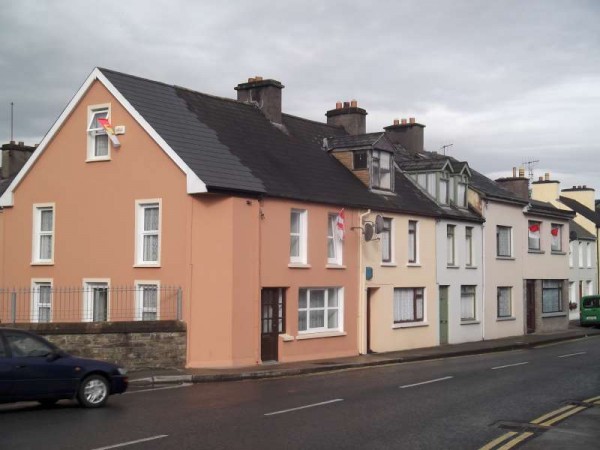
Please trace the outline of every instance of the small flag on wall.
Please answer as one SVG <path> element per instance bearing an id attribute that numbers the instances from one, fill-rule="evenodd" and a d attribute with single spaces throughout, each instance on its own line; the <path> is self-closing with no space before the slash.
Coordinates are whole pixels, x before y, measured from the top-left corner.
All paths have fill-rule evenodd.
<path id="1" fill-rule="evenodd" d="M 339 212 L 337 217 L 336 224 L 336 228 L 339 236 L 341 240 L 344 240 L 345 226 L 345 220 L 344 209 L 342 208 Z"/>
<path id="2" fill-rule="evenodd" d="M 108 119 L 104 118 L 98 118 L 97 120 L 99 124 L 103 127 L 112 143 L 115 148 L 121 147 L 120 146 L 120 142 L 115 134 L 115 133 Z"/>

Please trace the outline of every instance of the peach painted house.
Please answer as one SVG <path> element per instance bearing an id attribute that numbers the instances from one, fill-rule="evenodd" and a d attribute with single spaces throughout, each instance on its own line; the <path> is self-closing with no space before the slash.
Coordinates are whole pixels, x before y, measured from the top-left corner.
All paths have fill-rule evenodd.
<path id="1" fill-rule="evenodd" d="M 369 189 L 323 148 L 324 139 L 346 136 L 344 111 L 326 125 L 281 113 L 281 82 L 256 78 L 237 86 L 238 100 L 221 98 L 104 69 L 94 69 L 24 167 L 1 195 L 3 261 L 0 285 L 31 287 L 31 298 L 19 306 L 18 322 L 79 322 L 181 319 L 187 324 L 187 367 L 220 367 L 250 365 L 268 361 L 296 361 L 358 354 L 361 217 L 365 210 L 394 210 L 385 197 Z M 337 231 L 338 217 L 344 208 L 344 237 Z"/>

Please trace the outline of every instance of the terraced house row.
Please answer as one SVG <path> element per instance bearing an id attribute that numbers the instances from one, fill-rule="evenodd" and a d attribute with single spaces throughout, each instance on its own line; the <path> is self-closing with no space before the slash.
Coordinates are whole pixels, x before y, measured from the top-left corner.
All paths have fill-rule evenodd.
<path id="1" fill-rule="evenodd" d="M 73 322 L 156 322 L 180 318 L 187 327 L 187 367 L 223 367 L 338 357 L 481 340 L 566 328 L 569 320 L 569 298 L 574 299 L 573 246 L 587 251 L 580 276 L 585 289 L 596 292 L 596 222 L 576 213 L 568 201 L 579 201 L 575 191 L 561 197 L 558 190 L 530 199 L 529 180 L 520 173 L 493 182 L 462 161 L 424 150 L 424 126 L 413 119 L 397 120 L 377 133 L 366 133 L 366 111 L 353 102 L 335 104 L 322 123 L 282 113 L 282 83 L 257 77 L 236 86 L 237 100 L 218 97 L 109 70 L 95 69 L 19 172 L 2 180 L 0 286 L 28 287 L 31 293 L 24 302 L 9 294 L 0 310 L 0 321 L 66 324 Z M 593 223 L 574 224 L 578 215 Z M 550 179 L 538 182 L 543 187 L 552 184 Z"/>

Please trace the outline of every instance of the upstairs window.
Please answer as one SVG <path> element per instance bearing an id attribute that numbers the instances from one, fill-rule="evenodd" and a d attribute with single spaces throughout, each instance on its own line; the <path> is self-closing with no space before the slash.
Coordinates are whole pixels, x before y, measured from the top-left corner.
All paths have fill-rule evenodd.
<path id="1" fill-rule="evenodd" d="M 465 227 L 465 236 L 466 256 L 465 265 L 471 268 L 474 264 L 473 257 L 473 227 Z"/>
<path id="2" fill-rule="evenodd" d="M 417 221 L 409 220 L 408 225 L 408 262 L 411 264 L 416 264 L 418 261 L 418 255 L 417 251 L 418 251 L 417 241 L 418 237 L 417 232 Z"/>
<path id="3" fill-rule="evenodd" d="M 384 218 L 383 221 L 384 224 L 383 229 L 380 234 L 381 250 L 381 255 L 382 263 L 391 263 L 393 259 L 392 226 L 392 218 Z"/>
<path id="4" fill-rule="evenodd" d="M 447 225 L 447 266 L 456 266 L 455 247 L 455 225 Z"/>
<path id="5" fill-rule="evenodd" d="M 592 267 L 592 248 L 591 243 L 588 242 L 586 245 L 587 253 L 586 251 L 587 259 L 587 267 L 590 268 Z"/>
<path id="6" fill-rule="evenodd" d="M 50 264 L 53 262 L 54 241 L 54 205 L 34 205 L 34 224 L 33 253 L 32 257 L 33 263 Z"/>
<path id="7" fill-rule="evenodd" d="M 107 133 L 97 119 L 108 119 L 109 115 L 109 110 L 108 106 L 99 106 L 97 107 L 91 107 L 88 111 L 88 125 L 87 129 L 88 139 L 88 160 L 105 160 L 110 158 L 109 149 L 109 141 Z"/>
<path id="8" fill-rule="evenodd" d="M 578 247 L 578 257 L 579 267 L 582 268 L 584 267 L 584 257 L 585 249 L 584 244 L 583 242 L 579 242 Z"/>
<path id="9" fill-rule="evenodd" d="M 301 264 L 307 264 L 307 210 L 302 210 L 292 209 L 290 219 L 290 263 Z"/>
<path id="10" fill-rule="evenodd" d="M 392 161 L 391 154 L 383 151 L 373 150 L 372 157 L 372 187 L 381 189 L 390 190 L 392 189 Z"/>
<path id="11" fill-rule="evenodd" d="M 539 251 L 541 250 L 540 237 L 541 226 L 541 222 L 535 221 L 528 221 L 528 250 Z"/>
<path id="12" fill-rule="evenodd" d="M 363 169 L 367 169 L 368 165 L 368 156 L 366 151 L 356 151 L 354 152 L 353 153 L 353 169 L 356 170 Z"/>
<path id="13" fill-rule="evenodd" d="M 512 244 L 511 240 L 512 228 L 505 226 L 497 226 L 497 256 L 502 257 L 512 257 Z"/>
<path id="14" fill-rule="evenodd" d="M 439 190 L 439 199 L 440 203 L 444 204 L 448 204 L 449 202 L 449 181 L 447 175 L 443 175 L 440 179 Z"/>
<path id="15" fill-rule="evenodd" d="M 562 224 L 551 224 L 551 251 L 556 252 L 562 252 Z"/>
<path id="16" fill-rule="evenodd" d="M 456 202 L 457 206 L 462 207 L 466 207 L 467 203 L 466 194 L 467 196 L 467 183 L 463 180 L 458 182 L 457 184 L 456 193 Z"/>
<path id="17" fill-rule="evenodd" d="M 435 199 L 436 197 L 437 186 L 436 185 L 436 174 L 434 173 L 429 173 L 426 175 L 427 181 L 427 191 L 429 195 Z"/>
<path id="18" fill-rule="evenodd" d="M 136 254 L 136 263 L 139 265 L 156 265 L 160 264 L 160 200 L 155 200 L 151 201 L 137 201 L 136 224 L 137 231 Z"/>
<path id="19" fill-rule="evenodd" d="M 340 231 L 338 231 L 338 213 L 330 213 L 328 216 L 328 233 L 327 237 L 328 249 L 328 264 L 337 265 L 342 265 L 343 262 L 342 257 L 342 241 Z"/>

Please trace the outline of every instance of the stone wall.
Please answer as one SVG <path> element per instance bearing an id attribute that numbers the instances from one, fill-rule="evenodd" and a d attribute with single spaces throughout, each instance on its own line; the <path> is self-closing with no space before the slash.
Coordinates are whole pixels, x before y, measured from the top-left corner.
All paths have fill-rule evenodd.
<path id="1" fill-rule="evenodd" d="M 12 327 L 30 330 L 44 337 L 65 351 L 76 356 L 104 360 L 120 365 L 130 370 L 137 370 L 151 368 L 184 368 L 186 360 L 186 328 L 183 322 L 175 321 L 135 322 L 75 323 L 45 323 L 8 325 Z"/>

